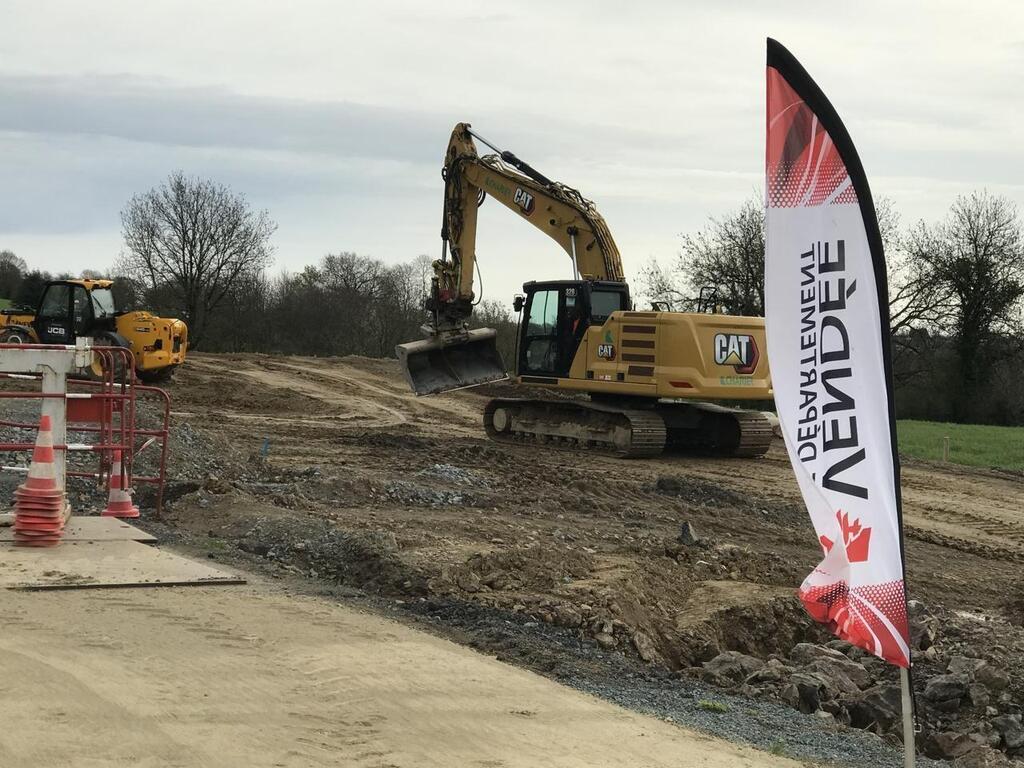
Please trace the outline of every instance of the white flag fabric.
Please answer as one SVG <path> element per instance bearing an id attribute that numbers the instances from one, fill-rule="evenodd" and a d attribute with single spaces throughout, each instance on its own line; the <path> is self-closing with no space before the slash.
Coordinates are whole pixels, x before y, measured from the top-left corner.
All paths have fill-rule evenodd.
<path id="1" fill-rule="evenodd" d="M 796 59 L 780 43 L 768 40 L 767 85 L 765 315 L 774 394 L 786 447 L 824 556 L 800 588 L 800 598 L 813 619 L 828 624 L 837 635 L 899 666 L 910 666 L 901 527 L 901 507 L 892 387 L 886 270 L 877 221 L 866 177 L 849 135 L 831 104 Z"/>

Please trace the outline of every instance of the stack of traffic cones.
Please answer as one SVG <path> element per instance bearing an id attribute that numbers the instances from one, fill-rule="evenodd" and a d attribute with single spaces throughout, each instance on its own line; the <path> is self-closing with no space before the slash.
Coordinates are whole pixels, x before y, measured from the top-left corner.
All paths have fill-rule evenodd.
<path id="1" fill-rule="evenodd" d="M 108 505 L 101 515 L 122 518 L 136 518 L 140 516 L 139 508 L 134 505 L 129 490 L 124 488 L 124 479 L 121 466 L 121 454 L 120 450 L 113 450 L 113 465 L 111 471 L 109 488 Z"/>
<path id="2" fill-rule="evenodd" d="M 27 480 L 15 490 L 14 521 L 14 540 L 17 545 L 45 547 L 57 545 L 61 540 L 66 518 L 67 504 L 64 490 L 58 486 L 55 471 L 51 421 L 49 416 L 42 415 Z"/>

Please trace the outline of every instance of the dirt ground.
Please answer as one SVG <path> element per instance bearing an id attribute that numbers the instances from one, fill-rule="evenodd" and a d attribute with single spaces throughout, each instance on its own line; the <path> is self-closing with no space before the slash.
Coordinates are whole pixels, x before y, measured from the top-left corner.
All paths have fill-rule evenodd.
<path id="1" fill-rule="evenodd" d="M 206 494 L 208 506 L 172 505 L 171 520 L 198 529 L 254 516 L 244 510 L 257 500 L 272 510 L 286 509 L 341 523 L 348 528 L 394 532 L 402 562 L 434 580 L 433 592 L 472 570 L 482 578 L 510 572 L 526 589 L 480 584 L 479 599 L 509 602 L 534 595 L 599 594 L 610 585 L 629 586 L 638 598 L 651 591 L 664 599 L 663 584 L 648 558 L 664 559 L 664 542 L 675 537 L 683 520 L 693 524 L 701 536 L 750 551 L 734 563 L 709 563 L 698 583 L 718 583 L 713 604 L 744 591 L 730 586 L 746 581 L 791 591 L 819 557 L 781 441 L 760 460 L 729 460 L 689 456 L 637 461 L 530 446 L 494 444 L 483 437 L 479 416 L 486 397 L 507 391 L 500 385 L 423 398 L 410 395 L 394 361 L 357 358 L 317 359 L 193 355 L 172 386 L 176 417 L 215 441 L 225 453 L 223 479 L 232 482 L 229 494 Z M 973 612 L 999 612 L 1006 602 L 1007 586 L 1024 576 L 1024 478 L 1019 474 L 904 460 L 903 479 L 910 596 Z"/>
<path id="2" fill-rule="evenodd" d="M 831 638 L 808 620 L 795 598 L 795 588 L 821 556 L 780 441 L 760 460 L 731 460 L 686 455 L 636 461 L 530 445 L 492 443 L 483 434 L 480 415 L 487 397 L 516 392 L 508 383 L 418 399 L 409 392 L 394 361 L 193 354 L 168 389 L 173 399 L 172 479 L 162 520 L 155 520 L 143 493 L 144 525 L 213 559 L 265 569 L 264 573 L 348 588 L 357 599 L 383 600 L 410 620 L 504 660 L 632 708 L 808 761 L 875 766 L 900 763 L 898 754 L 877 737 L 872 744 L 852 737 L 839 721 L 805 715 L 758 698 L 723 698 L 703 685 L 701 666 L 725 650 L 784 660 L 799 642 L 825 643 Z M 987 712 L 1019 718 L 1024 697 L 1024 612 L 1024 479 L 1022 475 L 907 460 L 903 472 L 910 596 L 931 610 L 941 652 L 918 656 L 917 692 L 959 652 L 985 659 L 1013 677 L 1001 699 L 925 723 L 933 731 L 962 730 Z M 866 661 L 872 680 L 892 683 L 894 670 Z M 684 522 L 700 538 L 696 544 L 679 541 Z"/>

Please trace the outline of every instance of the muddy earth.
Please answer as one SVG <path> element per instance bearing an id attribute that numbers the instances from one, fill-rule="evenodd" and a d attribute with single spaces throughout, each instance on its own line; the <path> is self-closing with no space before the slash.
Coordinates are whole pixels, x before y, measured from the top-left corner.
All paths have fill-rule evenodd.
<path id="1" fill-rule="evenodd" d="M 727 460 L 690 455 L 634 462 L 529 444 L 496 445 L 483 435 L 480 414 L 488 396 L 515 394 L 515 386 L 502 384 L 426 398 L 411 396 L 394 361 L 193 354 L 168 388 L 173 400 L 170 475 L 163 512 L 157 516 L 151 489 L 140 487 L 144 527 L 214 559 L 246 563 L 363 603 L 620 704 L 816 764 L 899 765 L 900 711 L 896 670 L 833 638 L 806 618 L 794 590 L 821 556 L 780 440 L 761 460 Z M 903 478 L 919 751 L 966 767 L 1024 762 L 1024 478 L 1018 474 L 904 460 Z M 75 486 L 73 497 L 83 512 L 99 503 L 89 486 Z M 157 451 L 142 452 L 137 470 L 151 469 Z"/>

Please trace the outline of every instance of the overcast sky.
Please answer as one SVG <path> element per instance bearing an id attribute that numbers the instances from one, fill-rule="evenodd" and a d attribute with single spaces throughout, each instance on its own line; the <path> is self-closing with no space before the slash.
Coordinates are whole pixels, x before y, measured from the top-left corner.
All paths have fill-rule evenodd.
<path id="1" fill-rule="evenodd" d="M 13 249 L 34 267 L 67 271 L 110 267 L 121 249 L 119 211 L 132 195 L 157 185 L 174 169 L 225 182 L 278 221 L 275 269 L 297 270 L 328 252 L 349 251 L 394 262 L 440 251 L 441 162 L 453 123 L 469 120 L 481 134 L 595 200 L 611 227 L 631 275 L 652 256 L 668 263 L 678 250 L 680 234 L 730 210 L 759 188 L 763 172 L 765 36 L 776 37 L 798 57 L 834 103 L 857 145 L 875 193 L 891 197 L 906 221 L 941 218 L 956 194 L 984 187 L 1024 204 L 1024 7 L 1017 3 L 896 3 L 628 2 L 359 2 L 329 1 L 4 0 L 0 40 L 0 247 Z M 478 244 L 487 297 L 505 300 L 527 279 L 570 277 L 569 261 L 554 244 L 491 201 L 482 210 Z"/>

